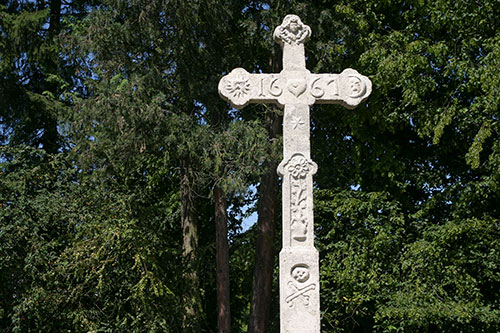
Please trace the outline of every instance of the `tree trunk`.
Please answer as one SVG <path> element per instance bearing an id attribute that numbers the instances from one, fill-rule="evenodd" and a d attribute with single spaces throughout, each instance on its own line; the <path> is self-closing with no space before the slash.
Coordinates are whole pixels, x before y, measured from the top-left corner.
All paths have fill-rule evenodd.
<path id="1" fill-rule="evenodd" d="M 258 205 L 257 235 L 256 244 L 255 265 L 253 279 L 251 306 L 251 311 L 248 330 L 249 333 L 266 333 L 269 328 L 270 313 L 272 296 L 271 292 L 275 253 L 273 247 L 276 225 L 275 221 L 277 201 L 277 193 L 278 177 L 276 171 L 279 161 L 272 161 L 266 164 L 266 172 L 262 177 L 259 189 L 260 197 Z M 268 112 L 266 116 L 266 123 L 268 127 L 269 138 L 272 140 L 281 134 L 281 129 L 282 117 L 276 112 Z M 273 56 L 270 60 L 270 66 L 273 72 L 279 73 L 281 69 L 281 48 L 275 47 Z"/>
<path id="2" fill-rule="evenodd" d="M 188 173 L 188 162 L 182 160 L 181 165 L 181 182 L 180 186 L 181 214 L 182 233 L 183 237 L 182 250 L 185 267 L 184 277 L 185 285 L 183 296 L 184 314 L 182 325 L 184 332 L 191 332 L 196 333 L 200 331 L 200 325 L 199 320 L 200 316 L 201 298 L 199 287 L 198 265 L 196 252 L 198 247 L 198 229 L 195 221 L 194 214 L 193 200 L 190 185 Z"/>
<path id="3" fill-rule="evenodd" d="M 57 153 L 59 146 L 59 137 L 57 127 L 57 115 L 51 113 L 50 107 L 49 109 L 45 109 L 42 120 L 43 132 L 40 141 L 46 152 L 53 154 Z M 52 0 L 50 3 L 49 12 L 48 44 L 56 43 L 56 39 L 60 32 L 61 27 L 60 23 L 61 9 L 61 0 Z M 58 52 L 53 52 L 51 59 L 48 59 L 47 66 L 47 74 L 57 75 L 58 71 Z M 57 99 L 58 93 L 58 87 L 57 83 L 50 83 L 44 82 L 45 89 L 51 92 Z"/>
<path id="4" fill-rule="evenodd" d="M 231 329 L 230 298 L 229 262 L 229 253 L 226 210 L 227 206 L 223 191 L 220 187 L 216 186 L 214 190 L 215 208 L 216 240 L 216 256 L 217 294 L 218 331 L 218 333 L 229 333 Z"/>
<path id="5" fill-rule="evenodd" d="M 227 222 L 227 204 L 224 192 L 221 187 L 215 185 L 214 190 L 215 222 L 216 232 L 216 273 L 217 295 L 217 311 L 218 333 L 229 333 L 231 329 L 230 294 L 229 263 L 229 252 Z M 210 115 L 211 126 L 215 129 L 224 130 L 223 124 L 224 114 L 221 110 L 214 106 Z M 225 177 L 224 173 L 220 176 Z"/>

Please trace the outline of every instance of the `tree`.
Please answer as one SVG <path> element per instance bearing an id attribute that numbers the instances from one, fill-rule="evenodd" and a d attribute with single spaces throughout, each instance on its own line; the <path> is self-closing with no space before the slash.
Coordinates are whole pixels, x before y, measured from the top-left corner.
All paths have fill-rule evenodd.
<path id="1" fill-rule="evenodd" d="M 241 110 L 230 109 L 216 94 L 219 77 L 238 66 L 250 71 L 279 72 L 280 55 L 272 39 L 272 31 L 287 13 L 297 13 L 314 32 L 306 47 L 308 68 L 313 72 L 338 72 L 350 66 L 371 77 L 374 89 L 367 103 L 350 112 L 333 105 L 315 106 L 312 111 L 312 158 L 320 165 L 315 180 L 315 230 L 321 262 L 322 332 L 496 332 L 500 328 L 498 295 L 500 146 L 498 119 L 500 48 L 497 2 L 445 1 L 406 3 L 363 0 L 332 2 L 261 1 L 220 3 L 209 0 L 184 2 L 106 0 L 102 2 L 7 3 L 2 13 L 0 51 L 2 110 L 3 147 L 0 158 L 0 293 L 0 331 L 229 331 L 279 331 L 275 249 L 279 247 L 279 182 L 274 169 L 280 158 L 280 109 L 254 105 Z M 244 232 L 240 228 L 242 215 L 259 212 L 257 225 Z M 257 196 L 248 190 L 258 186 Z"/>
<path id="2" fill-rule="evenodd" d="M 226 196 L 236 194 L 244 189 L 245 179 L 258 173 L 258 160 L 262 161 L 262 142 L 258 122 L 249 123 L 248 131 L 240 125 L 231 126 L 234 118 L 216 94 L 215 85 L 207 85 L 205 81 L 216 82 L 222 68 L 228 67 L 225 60 L 216 65 L 221 56 L 216 50 L 223 50 L 221 36 L 230 34 L 232 25 L 218 25 L 220 30 L 214 31 L 214 22 L 220 22 L 230 10 L 214 6 L 208 1 L 197 4 L 181 2 L 175 7 L 151 4 L 146 15 L 140 4 L 131 7 L 117 8 L 118 13 L 106 9 L 95 13 L 86 34 L 89 41 L 80 43 L 90 46 L 97 66 L 94 70 L 102 70 L 102 77 L 97 84 L 90 82 L 89 87 L 98 86 L 100 96 L 93 96 L 77 108 L 87 110 L 73 123 L 82 126 L 81 147 L 89 147 L 91 160 L 97 157 L 101 150 L 116 149 L 120 152 L 112 153 L 113 158 L 102 161 L 102 167 L 109 169 L 108 164 L 118 166 L 136 158 L 125 151 L 133 151 L 139 144 L 147 150 L 160 150 L 160 156 L 168 153 L 169 167 L 180 171 L 180 211 L 183 234 L 183 255 L 186 262 L 184 306 L 185 304 L 184 330 L 200 331 L 201 305 L 199 263 L 205 260 L 199 252 L 199 229 L 208 227 L 209 223 L 200 224 L 204 220 L 209 222 L 215 217 L 217 247 L 219 306 L 219 330 L 229 331 L 229 269 L 226 209 Z M 155 97 L 154 104 L 158 106 L 156 117 L 160 120 L 161 131 L 141 127 L 139 108 L 140 103 L 149 103 L 150 95 Z M 212 187 L 216 214 L 207 217 L 196 212 L 199 201 L 204 199 Z M 119 41 L 121 35 L 138 36 L 117 44 L 111 49 L 100 41 L 110 39 Z M 120 101 L 132 86 L 136 90 L 130 96 L 136 100 L 124 106 Z M 116 118 L 112 111 L 117 105 L 122 111 L 129 110 L 130 115 L 124 119 Z M 134 21 L 141 18 L 152 18 L 138 32 Z M 97 26 L 114 26 L 117 31 L 99 31 L 98 35 L 93 34 Z M 133 118 L 135 122 L 129 133 L 116 128 L 116 124 L 126 127 Z M 170 135 L 175 141 L 161 143 L 160 135 Z M 242 4 L 233 4 L 236 13 L 242 13 Z M 158 84 L 145 88 L 145 83 L 150 79 Z M 193 72 L 207 79 L 193 80 Z M 242 155 L 241 150 L 255 152 L 255 155 Z M 158 21 L 153 18 L 162 16 L 164 11 L 170 14 Z M 121 12 L 126 18 L 125 23 L 117 19 Z M 110 134 L 113 139 L 113 147 L 107 147 Z M 162 45 L 150 47 L 146 40 Z M 248 158 L 252 159 L 252 167 L 248 166 Z M 109 101 L 117 101 L 115 105 L 108 105 Z M 158 49 L 167 57 L 159 56 Z M 158 69 L 154 74 L 150 73 L 151 69 Z M 161 115 L 161 107 L 167 115 Z M 144 88 L 148 93 L 140 94 Z M 203 125 L 206 120 L 211 126 Z M 89 129 L 85 124 L 92 124 Z"/>
<path id="3" fill-rule="evenodd" d="M 1 242 L 0 281 L 2 281 L 2 297 L 0 303 L 0 328 L 7 331 L 24 331 L 35 328 L 35 322 L 43 318 L 42 327 L 47 327 L 44 317 L 35 311 L 39 299 L 46 295 L 47 272 L 50 272 L 56 259 L 64 249 L 64 243 L 72 239 L 72 229 L 75 225 L 68 219 L 71 214 L 71 201 L 66 200 L 71 191 L 67 186 L 74 178 L 73 172 L 67 170 L 66 161 L 59 157 L 48 156 L 45 151 L 28 147 L 18 148 L 2 147 L 1 153 L 0 204 L 2 208 L 0 215 L 0 236 Z"/>
<path id="4" fill-rule="evenodd" d="M 373 3 L 361 1 L 339 3 L 331 8 L 310 8 L 318 19 L 314 30 L 310 64 L 317 70 L 352 67 L 370 75 L 375 89 L 366 106 L 347 113 L 335 107 L 325 107 L 313 113 L 313 159 L 320 165 L 317 177 L 317 231 L 322 260 L 322 302 L 324 331 L 429 331 L 452 332 L 459 330 L 477 332 L 498 330 L 498 304 L 491 300 L 492 288 L 499 281 L 490 273 L 496 262 L 498 211 L 494 203 L 498 201 L 498 150 L 495 142 L 499 132 L 491 129 L 497 126 L 498 94 L 491 78 L 498 63 L 498 26 L 493 19 L 495 12 L 493 2 L 483 4 L 492 11 L 481 10 L 472 2 Z M 336 37 L 331 43 L 322 38 L 323 34 Z"/>
<path id="5" fill-rule="evenodd" d="M 68 112 L 68 106 L 71 102 L 64 93 L 76 89 L 79 76 L 76 71 L 76 65 L 64 48 L 61 36 L 71 31 L 72 22 L 82 19 L 85 15 L 86 1 L 74 1 L 65 5 L 59 0 L 47 2 L 43 1 L 30 2 L 8 1 L 0 7 L 0 32 L 2 36 L 0 51 L 0 93 L 8 98 L 2 98 L 0 106 L 1 135 L 0 139 L 3 144 L 28 144 L 35 147 L 43 147 L 47 152 L 54 153 L 65 146 L 65 140 L 58 131 L 58 126 L 64 114 Z"/>

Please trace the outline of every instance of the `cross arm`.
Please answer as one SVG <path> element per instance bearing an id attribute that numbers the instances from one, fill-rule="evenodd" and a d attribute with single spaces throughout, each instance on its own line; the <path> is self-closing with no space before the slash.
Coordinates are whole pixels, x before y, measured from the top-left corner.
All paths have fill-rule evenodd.
<path id="1" fill-rule="evenodd" d="M 360 74 L 354 69 L 345 69 L 341 74 L 312 74 L 307 70 L 293 71 L 285 70 L 278 74 L 251 74 L 242 68 L 236 68 L 220 80 L 218 88 L 219 94 L 234 107 L 240 109 L 250 103 L 275 103 L 282 106 L 288 104 L 302 104 L 311 105 L 315 103 L 328 104 L 340 104 L 349 109 L 353 109 L 366 99 L 371 94 L 372 84 L 369 78 Z"/>
<path id="2" fill-rule="evenodd" d="M 359 74 L 356 70 L 348 68 L 339 74 L 311 74 L 308 79 L 308 91 L 315 99 L 315 103 L 324 104 L 340 104 L 349 109 L 353 109 L 369 97 L 372 90 L 372 84 L 369 78 L 363 75 Z"/>
<path id="3" fill-rule="evenodd" d="M 236 68 L 226 75 L 219 81 L 218 90 L 221 97 L 228 102 L 235 108 L 240 109 L 251 103 L 275 103 L 283 91 L 279 74 L 254 74 L 248 73 L 244 68 Z"/>

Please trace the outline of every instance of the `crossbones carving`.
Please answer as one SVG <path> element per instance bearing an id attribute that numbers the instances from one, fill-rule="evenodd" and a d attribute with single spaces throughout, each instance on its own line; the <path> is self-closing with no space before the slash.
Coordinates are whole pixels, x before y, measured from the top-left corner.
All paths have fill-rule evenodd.
<path id="1" fill-rule="evenodd" d="M 309 295 L 306 295 L 307 292 L 315 289 L 316 287 L 314 283 L 308 285 L 301 288 L 296 286 L 293 282 L 289 281 L 288 284 L 289 287 L 295 290 L 291 295 L 287 296 L 285 300 L 289 305 L 291 307 L 293 307 L 293 301 L 298 298 L 301 297 L 305 306 L 309 306 Z"/>

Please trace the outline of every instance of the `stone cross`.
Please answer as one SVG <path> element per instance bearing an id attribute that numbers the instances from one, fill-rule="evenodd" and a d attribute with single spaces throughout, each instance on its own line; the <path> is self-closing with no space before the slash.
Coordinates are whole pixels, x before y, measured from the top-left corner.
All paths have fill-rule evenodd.
<path id="1" fill-rule="evenodd" d="M 370 80 L 353 69 L 345 69 L 341 74 L 313 74 L 306 69 L 305 60 L 304 43 L 311 35 L 310 27 L 303 24 L 297 15 L 287 15 L 280 26 L 275 29 L 273 37 L 283 48 L 283 70 L 278 74 L 251 74 L 242 68 L 236 68 L 220 80 L 218 87 L 219 94 L 235 108 L 242 108 L 249 103 L 275 103 L 284 109 L 283 140 L 283 160 L 278 167 L 278 174 L 283 177 L 282 188 L 283 245 L 280 255 L 280 317 L 281 333 L 320 333 L 319 262 L 318 252 L 314 246 L 313 219 L 313 184 L 312 177 L 317 170 L 317 165 L 310 159 L 310 132 L 309 107 L 315 103 L 340 104 L 349 109 L 353 109 L 367 98 L 371 92 L 372 85 Z"/>

